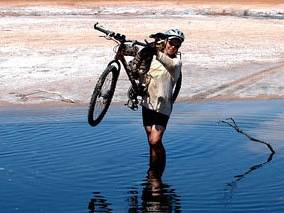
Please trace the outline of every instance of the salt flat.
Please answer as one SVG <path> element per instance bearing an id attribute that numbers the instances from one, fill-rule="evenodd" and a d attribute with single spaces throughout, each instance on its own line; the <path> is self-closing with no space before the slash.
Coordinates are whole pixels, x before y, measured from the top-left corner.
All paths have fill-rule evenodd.
<path id="1" fill-rule="evenodd" d="M 13 1 L 5 4 L 1 1 L 0 8 L 1 33 L 0 38 L 0 105 L 16 104 L 67 103 L 87 104 L 98 77 L 114 54 L 113 48 L 116 44 L 98 36 L 102 35 L 93 29 L 94 23 L 98 22 L 106 28 L 125 34 L 128 38 L 140 40 L 148 39 L 149 33 L 162 32 L 173 27 L 178 27 L 185 32 L 186 40 L 181 48 L 183 64 L 183 85 L 179 99 L 181 101 L 195 101 L 217 99 L 267 99 L 284 97 L 284 39 L 284 6 L 276 1 L 261 1 L 243 4 L 217 2 L 213 3 L 203 2 L 199 4 L 188 1 L 179 1 L 173 2 L 159 1 L 152 5 L 150 1 L 138 2 L 133 1 L 113 2 L 93 2 L 83 1 L 79 4 L 72 1 L 64 1 L 60 3 L 53 1 L 36 1 L 26 2 Z M 126 92 L 129 86 L 126 75 L 121 72 L 114 99 L 115 102 L 126 101 Z"/>

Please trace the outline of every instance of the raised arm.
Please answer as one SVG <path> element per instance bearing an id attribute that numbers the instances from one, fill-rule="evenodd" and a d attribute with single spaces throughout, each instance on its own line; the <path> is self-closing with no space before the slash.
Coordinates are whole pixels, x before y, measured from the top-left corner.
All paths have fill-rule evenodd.
<path id="1" fill-rule="evenodd" d="M 181 68 L 182 64 L 181 60 L 178 58 L 171 58 L 165 54 L 160 51 L 157 51 L 156 59 L 162 63 L 169 72 L 175 72 L 176 70 Z"/>

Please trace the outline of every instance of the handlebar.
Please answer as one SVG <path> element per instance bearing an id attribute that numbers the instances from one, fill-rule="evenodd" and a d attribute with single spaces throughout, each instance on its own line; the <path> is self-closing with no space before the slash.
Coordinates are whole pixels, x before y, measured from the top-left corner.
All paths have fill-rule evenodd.
<path id="1" fill-rule="evenodd" d="M 99 26 L 98 25 L 98 21 L 95 25 L 94 23 L 94 29 L 99 31 L 105 34 L 107 35 L 105 36 L 111 37 L 118 41 L 122 43 L 127 42 L 132 42 L 134 44 L 142 46 L 147 46 L 147 43 L 140 42 L 135 40 L 126 40 L 126 36 L 122 34 L 113 32 L 114 31 L 107 30 Z"/>
<path id="2" fill-rule="evenodd" d="M 103 28 L 98 26 L 98 22 L 94 25 L 94 29 L 95 29 L 105 34 L 110 36 L 116 34 L 114 32 L 107 30 L 103 29 Z"/>

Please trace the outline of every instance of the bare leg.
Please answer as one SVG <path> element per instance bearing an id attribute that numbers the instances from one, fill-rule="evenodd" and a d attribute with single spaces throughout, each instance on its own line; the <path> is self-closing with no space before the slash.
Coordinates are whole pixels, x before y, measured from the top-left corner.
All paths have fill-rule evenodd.
<path id="1" fill-rule="evenodd" d="M 150 167 L 153 168 L 159 168 L 160 172 L 162 173 L 165 167 L 166 152 L 162 143 L 162 139 L 165 129 L 163 126 L 157 125 L 152 125 L 154 126 L 149 126 L 145 127 L 145 130 L 147 135 L 148 141 L 150 148 Z"/>
<path id="2" fill-rule="evenodd" d="M 144 126 L 147 137 L 148 142 L 148 144 L 150 139 L 152 128 L 152 126 Z"/>

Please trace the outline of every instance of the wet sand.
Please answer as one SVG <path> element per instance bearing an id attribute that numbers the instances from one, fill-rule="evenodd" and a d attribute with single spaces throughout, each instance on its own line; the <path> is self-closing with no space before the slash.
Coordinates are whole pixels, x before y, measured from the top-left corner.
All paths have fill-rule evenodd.
<path id="1" fill-rule="evenodd" d="M 112 50 L 115 44 L 100 37 L 101 33 L 93 31 L 93 24 L 98 22 L 106 28 L 125 34 L 130 38 L 140 40 L 147 39 L 148 35 L 157 31 L 162 32 L 172 27 L 178 27 L 185 32 L 186 40 L 181 49 L 183 64 L 183 87 L 178 101 L 194 101 L 244 99 L 267 99 L 284 98 L 284 39 L 284 19 L 281 18 L 284 13 L 284 4 L 277 1 L 251 1 L 247 3 L 243 1 L 197 1 L 154 1 L 124 1 L 120 2 L 112 1 L 8 1 L 0 1 L 1 40 L 0 53 L 0 106 L 42 104 L 51 106 L 58 105 L 74 104 L 87 105 L 96 81 L 106 65 L 112 58 L 114 54 Z M 122 71 L 115 94 L 114 102 L 126 102 L 126 94 L 129 84 L 126 76 Z"/>

